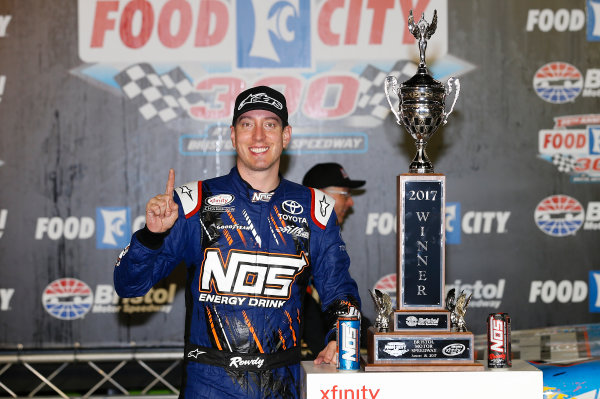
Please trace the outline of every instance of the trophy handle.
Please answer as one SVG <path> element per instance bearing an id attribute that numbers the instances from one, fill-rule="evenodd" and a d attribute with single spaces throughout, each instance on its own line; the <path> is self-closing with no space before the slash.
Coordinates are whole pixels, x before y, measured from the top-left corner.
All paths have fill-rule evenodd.
<path id="1" fill-rule="evenodd" d="M 448 95 L 452 93 L 453 89 L 453 83 L 456 89 L 455 90 L 454 99 L 450 109 L 449 112 L 445 113 L 443 124 L 444 126 L 447 122 L 447 120 L 449 116 L 453 111 L 454 107 L 459 96 L 460 90 L 460 82 L 458 78 L 451 77 L 447 82 L 447 86 L 446 93 Z"/>
<path id="2" fill-rule="evenodd" d="M 399 91 L 398 82 L 394 76 L 387 76 L 384 83 L 384 89 L 386 97 L 391 110 L 395 116 L 398 124 L 400 124 L 400 117 L 399 113 L 395 109 L 390 98 L 390 86 L 393 93 L 397 95 L 400 101 L 400 106 L 402 102 L 401 97 L 397 94 L 399 94 L 398 89 Z"/>

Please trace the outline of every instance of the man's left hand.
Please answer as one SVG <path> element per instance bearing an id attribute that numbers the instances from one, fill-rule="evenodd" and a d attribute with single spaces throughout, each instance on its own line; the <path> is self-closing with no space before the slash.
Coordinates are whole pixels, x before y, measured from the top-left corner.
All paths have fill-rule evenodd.
<path id="1" fill-rule="evenodd" d="M 336 346 L 336 341 L 330 341 L 324 349 L 319 353 L 317 357 L 314 361 L 314 364 L 318 365 L 319 364 L 325 363 L 337 365 Z"/>

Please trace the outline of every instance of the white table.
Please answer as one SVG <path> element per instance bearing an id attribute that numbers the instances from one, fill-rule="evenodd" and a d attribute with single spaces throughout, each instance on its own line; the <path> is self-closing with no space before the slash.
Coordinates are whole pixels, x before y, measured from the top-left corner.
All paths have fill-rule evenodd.
<path id="1" fill-rule="evenodd" d="M 314 365 L 312 361 L 302 361 L 304 379 L 304 397 L 311 399 L 384 399 L 392 398 L 423 399 L 457 398 L 464 399 L 541 399 L 543 395 L 543 373 L 535 367 L 522 360 L 514 360 L 512 368 L 497 370 L 486 368 L 482 371 L 443 372 L 437 371 L 407 372 L 358 372 L 339 371 L 332 365 Z"/>

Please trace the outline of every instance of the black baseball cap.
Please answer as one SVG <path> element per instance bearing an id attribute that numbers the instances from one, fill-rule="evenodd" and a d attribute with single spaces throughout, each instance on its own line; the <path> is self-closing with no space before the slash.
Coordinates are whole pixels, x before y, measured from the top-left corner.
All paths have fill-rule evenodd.
<path id="1" fill-rule="evenodd" d="M 282 120 L 282 127 L 288 126 L 288 113 L 285 96 L 278 91 L 267 86 L 257 86 L 248 89 L 240 93 L 236 98 L 232 121 L 232 125 L 235 125 L 238 118 L 246 112 L 253 110 L 267 110 L 277 115 Z"/>
<path id="2" fill-rule="evenodd" d="M 365 180 L 351 180 L 342 166 L 337 163 L 320 163 L 312 167 L 305 175 L 302 182 L 304 186 L 316 188 L 318 189 L 331 186 L 341 187 L 356 188 L 360 187 L 365 184 Z"/>

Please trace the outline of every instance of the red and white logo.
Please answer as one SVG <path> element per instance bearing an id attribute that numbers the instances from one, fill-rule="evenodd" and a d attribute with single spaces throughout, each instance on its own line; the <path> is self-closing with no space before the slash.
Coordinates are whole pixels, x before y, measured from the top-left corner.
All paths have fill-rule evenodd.
<path id="1" fill-rule="evenodd" d="M 233 195 L 229 194 L 217 194 L 219 195 L 212 196 L 206 199 L 206 203 L 209 205 L 218 206 L 223 206 L 231 204 L 235 198 Z"/>

